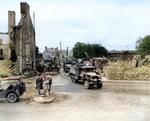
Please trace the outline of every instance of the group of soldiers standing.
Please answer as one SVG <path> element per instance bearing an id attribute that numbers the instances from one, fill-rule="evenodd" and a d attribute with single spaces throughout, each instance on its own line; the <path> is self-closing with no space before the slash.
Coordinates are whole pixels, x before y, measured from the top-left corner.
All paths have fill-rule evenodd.
<path id="1" fill-rule="evenodd" d="M 39 76 L 36 80 L 36 89 L 38 89 L 39 94 L 43 96 L 47 95 L 46 94 L 47 91 L 48 95 L 50 95 L 51 86 L 52 82 L 52 78 L 49 74 L 48 76 L 44 71 L 43 73 L 39 73 Z M 42 95 L 41 93 L 42 90 Z M 44 89 L 44 93 L 43 91 Z"/>

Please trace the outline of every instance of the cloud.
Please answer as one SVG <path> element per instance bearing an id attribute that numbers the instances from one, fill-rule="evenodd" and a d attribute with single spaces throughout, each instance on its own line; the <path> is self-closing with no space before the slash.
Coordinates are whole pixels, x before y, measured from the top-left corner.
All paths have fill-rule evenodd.
<path id="1" fill-rule="evenodd" d="M 150 9 L 150 2 L 145 1 L 141 2 L 132 2 L 127 1 L 121 2 L 115 1 L 113 2 L 108 0 L 104 2 L 104 1 L 95 0 L 94 2 L 88 1 L 70 1 L 72 2 L 66 0 L 65 2 L 50 0 L 52 1 L 43 0 L 45 1 L 39 1 L 27 0 L 27 2 L 30 6 L 30 13 L 32 18 L 33 11 L 35 13 L 36 39 L 36 43 L 39 47 L 41 52 L 43 52 L 43 50 L 46 45 L 49 47 L 59 47 L 59 42 L 62 42 L 63 49 L 66 49 L 67 47 L 72 48 L 76 42 L 83 42 L 88 43 L 101 44 L 109 50 L 115 49 L 118 50 L 128 49 L 134 49 L 136 40 L 140 37 L 144 37 L 149 34 L 150 22 L 150 17 L 149 13 Z M 6 13 L 0 12 L 0 15 L 4 16 L 4 18 L 0 20 L 0 24 L 6 24 L 7 18 L 6 14 L 8 14 L 8 9 L 16 11 L 17 21 L 16 23 L 18 23 L 20 19 L 20 4 L 17 0 L 16 2 L 12 2 L 12 6 L 6 4 L 3 4 L 2 8 Z M 2 31 L 1 27 L 0 29 Z"/>

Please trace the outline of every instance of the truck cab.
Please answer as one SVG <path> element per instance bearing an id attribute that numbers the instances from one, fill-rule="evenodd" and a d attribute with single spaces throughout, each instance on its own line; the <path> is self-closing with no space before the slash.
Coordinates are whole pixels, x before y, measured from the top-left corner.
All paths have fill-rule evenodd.
<path id="1" fill-rule="evenodd" d="M 102 87 L 101 76 L 100 77 L 99 73 L 96 72 L 96 68 L 93 66 L 85 66 L 81 67 L 82 70 L 80 75 L 81 79 L 81 80 L 84 84 L 84 88 L 88 89 L 92 87 L 93 85 L 97 85 L 97 88 L 101 88 Z"/>

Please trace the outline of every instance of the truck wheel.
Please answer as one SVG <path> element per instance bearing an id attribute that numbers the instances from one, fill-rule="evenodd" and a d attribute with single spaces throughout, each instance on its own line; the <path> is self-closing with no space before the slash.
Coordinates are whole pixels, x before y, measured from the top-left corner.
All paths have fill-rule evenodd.
<path id="1" fill-rule="evenodd" d="M 73 76 L 71 74 L 70 78 L 71 76 L 72 83 L 73 81 Z"/>
<path id="2" fill-rule="evenodd" d="M 74 76 L 73 78 L 73 82 L 76 83 L 76 80 Z"/>
<path id="3" fill-rule="evenodd" d="M 84 87 L 85 89 L 89 89 L 90 87 L 89 82 L 88 81 L 84 81 Z"/>
<path id="4" fill-rule="evenodd" d="M 12 103 L 17 101 L 17 95 L 15 93 L 12 93 L 8 94 L 7 98 L 8 102 Z"/>
<path id="5" fill-rule="evenodd" d="M 73 77 L 73 82 L 76 83 L 78 82 L 78 79 L 77 81 L 76 76 Z"/>
<path id="6" fill-rule="evenodd" d="M 97 88 L 101 89 L 102 88 L 102 84 L 99 84 L 98 86 L 97 84 Z"/>

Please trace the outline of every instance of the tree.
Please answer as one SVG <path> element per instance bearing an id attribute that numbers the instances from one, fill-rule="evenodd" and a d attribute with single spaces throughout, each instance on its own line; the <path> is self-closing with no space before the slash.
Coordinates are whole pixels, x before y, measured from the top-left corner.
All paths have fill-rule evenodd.
<path id="1" fill-rule="evenodd" d="M 74 45 L 74 46 L 72 50 L 73 54 L 73 57 L 76 58 L 86 58 L 85 52 L 87 52 L 90 57 L 99 57 L 103 55 L 106 56 L 107 55 L 107 51 L 105 47 L 104 47 L 99 44 L 86 44 L 78 42 Z"/>
<path id="2" fill-rule="evenodd" d="M 147 35 L 147 36 L 143 38 L 139 38 L 136 42 L 136 46 L 137 54 L 141 55 L 141 58 L 143 58 L 147 55 L 150 55 L 150 35 Z"/>
<path id="3" fill-rule="evenodd" d="M 35 46 L 35 53 L 38 54 L 39 52 L 39 47 L 37 46 Z"/>
<path id="4" fill-rule="evenodd" d="M 107 49 L 104 47 L 100 45 L 102 44 L 92 44 L 92 48 L 94 52 L 94 57 L 98 57 L 102 56 L 102 55 L 106 57 L 107 55 Z"/>
<path id="5" fill-rule="evenodd" d="M 85 53 L 85 50 L 84 43 L 77 42 L 74 46 L 73 49 L 73 57 L 76 58 L 84 58 L 85 56 L 84 51 Z"/>

